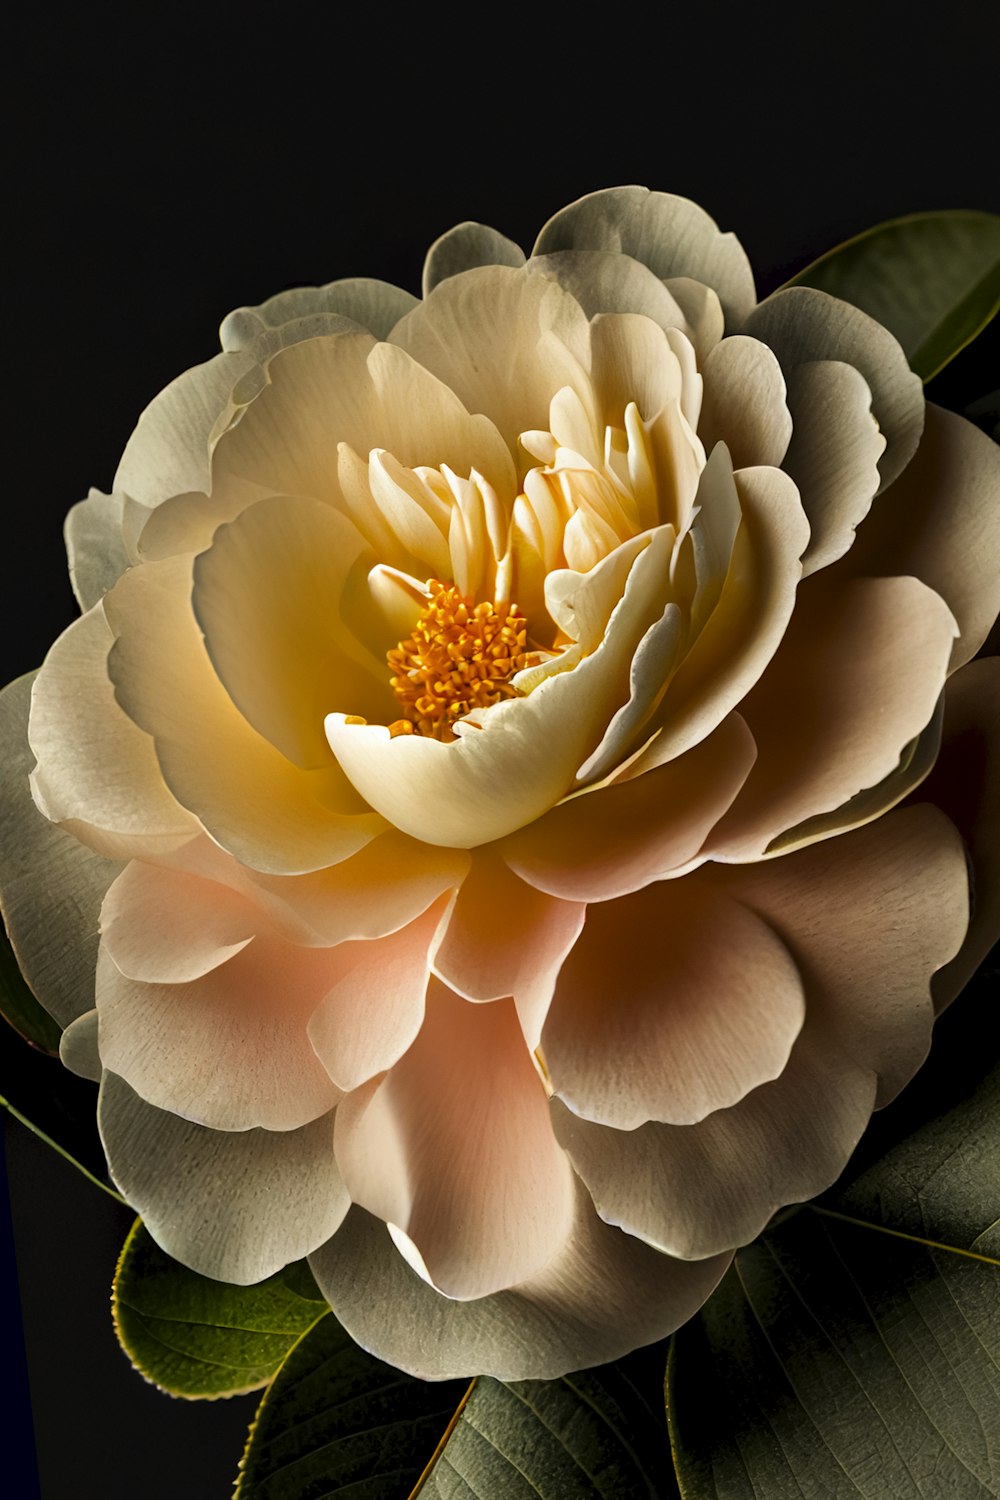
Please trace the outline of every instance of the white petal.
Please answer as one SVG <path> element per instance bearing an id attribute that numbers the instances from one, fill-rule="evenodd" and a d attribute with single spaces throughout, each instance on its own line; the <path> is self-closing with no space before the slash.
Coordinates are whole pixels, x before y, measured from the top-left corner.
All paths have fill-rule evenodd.
<path id="1" fill-rule="evenodd" d="M 423 263 L 422 290 L 425 297 L 441 282 L 455 275 L 477 267 L 496 264 L 514 267 L 524 266 L 525 255 L 516 243 L 489 226 L 467 220 L 445 232 L 431 246 Z"/>
<path id="2" fill-rule="evenodd" d="M 91 608 L 114 583 L 129 564 L 123 532 L 123 512 L 124 498 L 122 494 L 105 495 L 93 488 L 87 498 L 72 507 L 67 516 L 64 529 L 71 584 L 82 611 Z"/>

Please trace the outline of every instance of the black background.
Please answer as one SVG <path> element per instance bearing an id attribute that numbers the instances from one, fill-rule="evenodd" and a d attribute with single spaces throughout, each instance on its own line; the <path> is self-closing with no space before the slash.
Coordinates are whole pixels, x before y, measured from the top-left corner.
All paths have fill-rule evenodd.
<path id="1" fill-rule="evenodd" d="M 886 217 L 940 206 L 999 209 L 995 62 L 1000 34 L 993 0 L 959 0 L 923 16 L 913 4 L 606 6 L 589 15 L 531 7 L 467 8 L 450 23 L 412 6 L 401 15 L 376 5 L 132 9 L 108 4 L 58 16 L 39 6 L 8 28 L 4 181 L 9 259 L 2 302 L 5 366 L 0 681 L 32 669 L 75 612 L 62 557 L 61 517 L 93 485 L 109 490 L 117 459 L 142 406 L 179 371 L 211 356 L 222 315 L 289 285 L 371 274 L 418 290 L 422 252 L 435 236 L 462 218 L 487 220 L 527 246 L 552 211 L 590 189 L 633 180 L 693 197 L 745 243 L 764 294 L 829 246 Z M 254 1401 L 191 1404 L 168 1400 L 132 1374 L 114 1342 L 106 1300 L 115 1258 L 131 1218 L 18 1126 L 7 1127 L 7 1153 L 43 1500 L 225 1500 Z M 984 341 L 944 374 L 929 393 L 957 409 L 997 384 L 995 346 Z M 28 1438 L 13 1420 L 11 1443 Z"/>

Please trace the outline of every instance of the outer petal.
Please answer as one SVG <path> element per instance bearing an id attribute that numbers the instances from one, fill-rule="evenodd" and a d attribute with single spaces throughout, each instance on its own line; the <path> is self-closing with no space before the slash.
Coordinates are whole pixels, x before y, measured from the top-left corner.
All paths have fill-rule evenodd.
<path id="1" fill-rule="evenodd" d="M 377 1356 L 427 1380 L 482 1373 L 506 1380 L 554 1378 L 573 1370 L 620 1357 L 643 1342 L 659 1340 L 691 1316 L 709 1295 L 729 1264 L 729 1255 L 691 1264 L 668 1258 L 600 1221 L 582 1189 L 576 1195 L 576 1220 L 559 1253 L 541 1273 L 516 1287 L 477 1300 L 457 1302 L 441 1295 L 403 1261 L 382 1224 L 355 1208 L 338 1233 L 309 1259 L 325 1298 L 353 1338 Z"/>
<path id="2" fill-rule="evenodd" d="M 327 1114 L 296 1130 L 277 1133 L 261 1129 L 226 1133 L 208 1129 L 146 1104 L 123 1080 L 109 1073 L 102 1082 L 98 1119 L 112 1177 L 165 1252 L 204 1276 L 242 1285 L 257 1282 L 313 1250 L 338 1228 L 350 1204 L 333 1157 L 333 1117 Z"/>
<path id="3" fill-rule="evenodd" d="M 865 379 L 872 393 L 872 411 L 888 444 L 879 464 L 883 491 L 903 470 L 917 448 L 923 424 L 924 401 L 921 380 L 909 370 L 904 353 L 893 335 L 860 310 L 813 288 L 793 287 L 777 291 L 750 314 L 743 331 L 769 345 L 778 357 L 790 387 L 794 373 L 805 363 L 820 360 L 842 361 L 855 367 Z"/>
<path id="4" fill-rule="evenodd" d="M 202 977 L 240 952 L 255 936 L 260 921 L 249 902 L 222 884 L 175 870 L 132 861 L 107 891 L 101 914 L 101 931 L 105 949 L 117 969 L 128 978 L 154 984 L 186 984 Z"/>
<path id="5" fill-rule="evenodd" d="M 622 252 L 647 265 L 658 278 L 688 277 L 712 287 L 718 294 L 729 325 L 737 329 L 753 308 L 756 299 L 752 273 L 745 253 L 733 233 L 723 235 L 707 213 L 688 199 L 631 185 L 595 192 L 562 209 L 543 227 L 533 251 L 535 256 L 570 250 L 606 250 Z"/>
<path id="6" fill-rule="evenodd" d="M 106 495 L 92 488 L 87 498 L 73 506 L 67 515 L 64 530 L 72 588 L 82 610 L 89 610 L 114 583 L 129 564 L 123 529 L 124 496 L 120 494 Z"/>
<path id="7" fill-rule="evenodd" d="M 34 759 L 27 741 L 28 707 L 33 676 L 28 675 L 7 686 L 0 694 L 0 816 L 6 844 L 0 884 L 3 918 L 20 967 L 32 991 L 60 1025 L 66 1026 L 93 1007 L 99 911 L 105 893 L 121 866 L 98 855 L 41 815 L 31 797 L 28 778 Z"/>
<path id="8" fill-rule="evenodd" d="M 424 262 L 422 282 L 423 296 L 427 297 L 439 283 L 466 270 L 494 264 L 518 268 L 525 264 L 525 254 L 517 244 L 491 227 L 472 221 L 466 221 L 445 232 L 431 245 Z"/>
<path id="9" fill-rule="evenodd" d="M 590 906 L 582 935 L 560 971 L 541 1042 L 555 1092 L 576 1114 L 628 1131 L 651 1119 L 685 1125 L 730 1105 L 783 1070 L 804 1016 L 802 985 L 791 955 L 769 925 L 738 902 L 691 878 L 656 884 L 625 898 Z"/>
<path id="10" fill-rule="evenodd" d="M 720 441 L 724 441 L 730 452 L 734 468 L 762 465 L 780 466 L 792 434 L 792 420 L 786 404 L 786 385 L 774 353 L 756 339 L 738 335 L 723 340 L 712 349 L 703 367 L 704 393 L 698 432 L 708 452 Z"/>
<path id="11" fill-rule="evenodd" d="M 279 293 L 257 306 L 239 308 L 227 315 L 220 328 L 220 339 L 224 350 L 238 350 L 253 345 L 266 330 L 318 315 L 338 315 L 381 339 L 386 337 L 395 323 L 416 305 L 417 299 L 404 290 L 389 283 L 369 278 L 345 278 L 322 286 L 293 288 Z"/>
<path id="12" fill-rule="evenodd" d="M 641 314 L 651 319 L 664 330 L 675 328 L 687 333 L 687 323 L 681 307 L 658 276 L 633 256 L 609 251 L 588 249 L 533 256 L 528 265 L 529 272 L 555 280 L 573 295 L 590 320 L 602 314 Z"/>
<path id="13" fill-rule="evenodd" d="M 413 1247 L 434 1286 L 460 1301 L 488 1295 L 538 1272 L 565 1242 L 573 1212 L 572 1172 L 551 1133 L 545 1091 L 523 1039 L 512 1001 L 472 1006 L 434 980 L 428 991 L 426 1020 L 413 1046 L 382 1081 L 351 1094 L 337 1111 L 336 1155 L 353 1200 L 391 1224 Z"/>
<path id="14" fill-rule="evenodd" d="M 925 428 L 918 452 L 902 477 L 878 501 L 859 533 L 845 566 L 860 574 L 912 573 L 940 593 L 956 616 L 961 633 L 953 648 L 951 671 L 970 660 L 983 644 L 1000 610 L 1000 447 L 970 422 L 928 403 Z"/>

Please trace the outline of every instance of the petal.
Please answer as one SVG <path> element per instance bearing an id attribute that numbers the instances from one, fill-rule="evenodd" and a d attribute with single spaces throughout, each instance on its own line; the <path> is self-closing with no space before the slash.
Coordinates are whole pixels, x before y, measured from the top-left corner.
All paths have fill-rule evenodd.
<path id="1" fill-rule="evenodd" d="M 332 1118 L 328 1113 L 296 1130 L 225 1132 L 208 1129 L 146 1104 L 122 1079 L 107 1073 L 102 1085 L 99 1103 L 99 1125 L 113 1181 L 141 1215 L 147 1229 L 165 1252 L 202 1275 L 242 1286 L 259 1281 L 315 1249 L 338 1228 L 350 1204 L 333 1156 Z"/>
<path id="2" fill-rule="evenodd" d="M 905 748 L 929 723 L 944 685 L 955 631 L 953 616 L 939 596 L 912 577 L 821 581 L 802 591 L 789 630 L 765 675 L 740 706 L 758 746 L 758 759 L 733 808 L 714 831 L 708 848 L 713 857 L 736 862 L 759 857 L 781 831 L 847 803 L 862 789 L 875 787 L 894 771 Z"/>
<path id="3" fill-rule="evenodd" d="M 517 244 L 491 227 L 472 221 L 466 221 L 445 232 L 431 245 L 424 262 L 422 281 L 423 296 L 427 297 L 441 281 L 470 269 L 496 264 L 518 268 L 525 264 L 525 255 Z"/>
<path id="4" fill-rule="evenodd" d="M 62 1033 L 59 1045 L 59 1057 L 64 1066 L 77 1075 L 99 1083 L 103 1072 L 98 1043 L 98 1011 L 94 1008 L 79 1016 L 68 1025 Z"/>
<path id="5" fill-rule="evenodd" d="M 73 506 L 67 515 L 64 530 L 72 588 L 82 610 L 89 610 L 114 583 L 129 564 L 123 532 L 123 510 L 124 498 L 122 494 L 105 495 L 92 488 L 87 498 Z"/>
<path id="6" fill-rule="evenodd" d="M 542 1048 L 555 1093 L 578 1115 L 628 1131 L 651 1119 L 684 1125 L 733 1103 L 783 1070 L 805 1014 L 802 987 L 794 962 L 780 938 L 754 913 L 693 877 L 657 884 L 624 898 L 589 906 L 583 933 L 561 969 L 542 1037 Z"/>
<path id="7" fill-rule="evenodd" d="M 573 1176 L 552 1135 L 544 1087 L 524 1041 L 512 1001 L 473 1006 L 434 980 L 428 989 L 426 1020 L 413 1046 L 382 1081 L 348 1096 L 337 1112 L 335 1142 L 338 1161 L 352 1199 L 393 1226 L 412 1242 L 436 1288 L 462 1301 L 494 1293 L 539 1271 L 565 1241 L 573 1211 Z"/>
<path id="8" fill-rule="evenodd" d="M 603 250 L 569 250 L 553 254 L 534 256 L 528 264 L 529 271 L 556 281 L 573 296 L 591 320 L 601 314 L 640 314 L 652 320 L 662 329 L 677 329 L 686 332 L 687 326 L 683 311 L 659 278 L 648 267 L 629 255 Z"/>
<path id="9" fill-rule="evenodd" d="M 65 630 L 48 652 L 32 691 L 29 738 L 37 763 L 33 781 L 38 802 L 51 822 L 68 824 L 69 830 L 100 853 L 113 858 L 166 852 L 195 835 L 199 825 L 170 794 L 158 765 L 153 741 L 125 715 L 116 700 L 108 672 L 108 654 L 114 638 L 100 603 Z"/>
<path id="10" fill-rule="evenodd" d="M 385 827 L 380 820 L 367 813 L 335 764 L 322 772 L 299 770 L 245 721 L 215 676 L 190 605 L 191 560 L 180 556 L 129 570 L 106 598 L 105 609 L 117 639 L 107 662 L 118 700 L 130 718 L 153 736 L 163 778 L 182 805 L 189 807 L 212 836 L 246 865 L 274 873 L 297 873 L 326 867 L 358 850 Z"/>
<path id="11" fill-rule="evenodd" d="M 658 278 L 689 277 L 717 291 L 728 323 L 735 328 L 743 322 L 756 300 L 752 273 L 746 256 L 734 234 L 722 234 L 706 212 L 688 199 L 635 186 L 608 189 L 589 194 L 557 213 L 543 228 L 534 247 L 533 256 L 568 250 L 603 250 L 624 253 L 645 264 Z"/>
<path id="12" fill-rule="evenodd" d="M 250 903 L 222 884 L 174 870 L 132 861 L 110 887 L 101 910 L 101 933 L 106 951 L 117 969 L 126 977 L 152 984 L 184 984 L 198 979 L 240 952 L 254 937 L 260 922 Z"/>
<path id="13" fill-rule="evenodd" d="M 740 335 L 723 340 L 714 347 L 703 365 L 704 393 L 698 432 L 708 452 L 720 441 L 725 441 L 736 469 L 755 465 L 780 466 L 792 435 L 792 420 L 786 404 L 786 387 L 777 359 L 767 347 L 755 339 Z"/>
<path id="14" fill-rule="evenodd" d="M 39 813 L 29 790 L 29 774 L 34 761 L 26 736 L 32 676 L 24 676 L 0 692 L 0 822 L 4 828 L 5 854 L 0 874 L 3 919 L 20 968 L 32 991 L 59 1024 L 66 1026 L 93 1007 L 99 912 L 105 892 L 122 867 L 90 850 Z"/>
<path id="15" fill-rule="evenodd" d="M 864 378 L 871 390 L 873 414 L 888 444 L 878 466 L 883 490 L 900 474 L 916 450 L 923 424 L 924 399 L 921 380 L 910 370 L 903 351 L 893 335 L 860 310 L 821 291 L 806 287 L 790 287 L 776 292 L 751 312 L 743 331 L 773 348 L 791 388 L 793 374 L 804 364 L 819 360 L 842 361 L 856 368 Z"/>
<path id="16" fill-rule="evenodd" d="M 499 847 L 505 861 L 524 881 L 565 901 L 600 902 L 628 894 L 686 864 L 697 855 L 712 827 L 728 809 L 753 766 L 757 749 L 743 719 L 731 713 L 709 737 L 683 755 L 644 774 L 572 797 L 502 842 Z"/>
<path id="17" fill-rule="evenodd" d="M 258 306 L 237 308 L 224 319 L 219 333 L 225 350 L 241 349 L 252 344 L 264 330 L 318 315 L 339 315 L 352 321 L 378 338 L 386 338 L 392 327 L 416 304 L 417 299 L 404 290 L 389 283 L 369 278 L 345 278 L 322 286 L 293 288 L 277 294 Z"/>
<path id="18" fill-rule="evenodd" d="M 913 573 L 943 597 L 956 617 L 962 634 L 953 649 L 951 671 L 969 661 L 982 645 L 1000 610 L 1000 571 L 995 563 L 1000 549 L 1000 447 L 970 422 L 928 403 L 924 433 L 917 453 L 903 476 L 880 499 L 861 528 L 847 563 L 860 574 Z"/>
<path id="19" fill-rule="evenodd" d="M 518 1287 L 476 1300 L 457 1302 L 441 1295 L 405 1263 L 379 1221 L 354 1208 L 337 1234 L 309 1259 L 324 1296 L 352 1337 L 376 1356 L 427 1380 L 482 1373 L 506 1380 L 555 1378 L 573 1370 L 621 1357 L 642 1343 L 661 1339 L 689 1318 L 707 1298 L 729 1264 L 729 1256 L 690 1264 L 661 1255 L 639 1241 L 601 1223 L 584 1191 L 576 1192 L 576 1221 L 561 1250 L 541 1273 Z"/>

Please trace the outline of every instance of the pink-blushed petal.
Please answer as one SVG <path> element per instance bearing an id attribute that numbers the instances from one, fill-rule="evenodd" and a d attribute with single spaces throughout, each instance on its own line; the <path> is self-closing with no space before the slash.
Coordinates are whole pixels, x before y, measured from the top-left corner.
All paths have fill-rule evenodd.
<path id="1" fill-rule="evenodd" d="M 223 884 L 174 870 L 133 860 L 109 889 L 101 910 L 101 931 L 105 949 L 122 975 L 151 984 L 184 984 L 198 979 L 240 952 L 255 937 L 260 918 L 248 901 Z"/>
<path id="2" fill-rule="evenodd" d="M 101 1057 L 106 1067 L 124 1078 L 147 1102 L 218 1130 L 243 1131 L 255 1126 L 281 1131 L 299 1127 L 333 1107 L 341 1097 L 309 1043 L 306 1025 L 336 976 L 337 959 L 324 950 L 299 948 L 262 934 L 231 958 L 192 982 L 171 984 L 146 983 L 123 976 L 103 946 L 98 957 L 96 993 Z"/>
<path id="3" fill-rule="evenodd" d="M 433 958 L 435 972 L 457 993 L 472 1001 L 488 1001 L 509 996 L 514 997 L 529 1047 L 536 1048 L 559 968 L 583 927 L 585 908 L 579 901 L 556 899 L 521 881 L 489 845 L 476 853 L 471 869 L 459 891 L 450 920 Z"/>
<path id="4" fill-rule="evenodd" d="M 740 706 L 758 746 L 758 759 L 733 808 L 714 831 L 707 848 L 712 857 L 737 862 L 759 857 L 781 831 L 848 803 L 862 789 L 876 787 L 897 768 L 903 750 L 930 722 L 945 681 L 956 628 L 950 610 L 938 595 L 914 578 L 826 580 L 821 577 L 802 591 L 789 629 L 766 673 Z"/>
<path id="5" fill-rule="evenodd" d="M 152 1237 L 170 1255 L 201 1275 L 240 1285 L 254 1284 L 314 1250 L 338 1229 L 350 1204 L 333 1156 L 333 1117 L 328 1113 L 297 1129 L 282 1132 L 254 1129 L 238 1132 L 211 1130 L 145 1103 L 120 1077 L 107 1073 L 101 1087 L 98 1120 L 112 1178 L 141 1216 Z"/>
<path id="6" fill-rule="evenodd" d="M 514 454 L 521 432 L 548 427 L 550 401 L 563 386 L 570 386 L 585 400 L 587 395 L 588 322 L 577 301 L 556 283 L 516 268 L 492 265 L 444 280 L 393 331 L 391 340 L 452 389 L 468 411 L 488 413 Z M 392 443 L 384 442 L 403 462 L 407 461 Z M 465 474 L 469 468 L 449 463 L 456 472 Z M 481 464 L 475 466 L 492 478 Z"/>
<path id="7" fill-rule="evenodd" d="M 307 1029 L 310 1042 L 334 1083 L 346 1093 L 394 1065 L 415 1039 L 423 1020 L 429 972 L 428 955 L 450 902 L 442 897 L 420 916 L 395 933 L 373 941 L 342 944 L 335 956 L 343 961 L 346 971 L 334 981 L 310 1019 Z"/>
<path id="8" fill-rule="evenodd" d="M 34 760 L 26 735 L 33 673 L 12 682 L 0 692 L 0 822 L 4 830 L 5 852 L 0 874 L 0 901 L 4 922 L 23 976 L 45 1009 L 64 1027 L 93 1007 L 99 912 L 105 892 L 122 866 L 97 854 L 39 813 L 30 793 L 29 774 Z"/>
<path id="9" fill-rule="evenodd" d="M 742 330 L 773 348 L 791 388 L 793 373 L 812 361 L 840 361 L 854 367 L 864 378 L 871 391 L 873 414 L 888 444 L 878 464 L 883 490 L 901 473 L 916 451 L 923 425 L 924 403 L 922 383 L 909 367 L 900 344 L 890 332 L 858 308 L 813 288 L 797 286 L 778 290 L 753 310 Z"/>
<path id="10" fill-rule="evenodd" d="M 278 293 L 257 306 L 239 308 L 227 315 L 220 328 L 220 340 L 225 350 L 235 350 L 254 345 L 263 331 L 311 318 L 337 316 L 350 321 L 379 338 L 385 338 L 395 323 L 417 303 L 412 294 L 389 283 L 370 278 L 346 278 L 320 286 L 298 287 Z"/>
<path id="11" fill-rule="evenodd" d="M 602 250 L 570 250 L 533 257 L 528 264 L 529 271 L 556 281 L 572 294 L 590 319 L 606 314 L 639 314 L 654 321 L 660 328 L 687 331 L 687 323 L 681 307 L 664 285 L 663 281 L 638 260 L 628 255 Z"/>
<path id="12" fill-rule="evenodd" d="M 583 932 L 562 967 L 540 1043 L 555 1092 L 577 1115 L 628 1131 L 649 1120 L 687 1125 L 733 1103 L 783 1070 L 804 1017 L 804 999 L 797 967 L 781 938 L 758 915 L 694 876 L 654 884 L 630 896 L 589 906 Z"/>
<path id="13" fill-rule="evenodd" d="M 415 1043 L 385 1078 L 348 1096 L 337 1111 L 335 1146 L 339 1165 L 353 1201 L 379 1216 L 412 1243 L 435 1287 L 460 1301 L 484 1296 L 538 1273 L 564 1243 L 573 1216 L 573 1176 L 552 1134 L 544 1087 L 523 1038 L 512 1000 L 474 1006 L 433 979 L 428 989 L 426 1018 Z"/>
<path id="14" fill-rule="evenodd" d="M 729 1255 L 689 1264 L 660 1254 L 638 1240 L 602 1223 L 583 1189 L 577 1189 L 573 1228 L 548 1266 L 525 1283 L 474 1301 L 454 1301 L 440 1294 L 403 1261 L 384 1225 L 359 1209 L 353 1208 L 339 1231 L 309 1261 L 324 1295 L 353 1339 L 377 1356 L 426 1380 L 480 1374 L 507 1380 L 556 1378 L 568 1372 L 620 1357 L 638 1345 L 661 1339 L 689 1318 L 708 1297 L 729 1264 Z"/>
<path id="15" fill-rule="evenodd" d="M 572 797 L 498 845 L 505 862 L 525 881 L 566 901 L 600 902 L 623 896 L 685 865 L 697 855 L 710 831 L 728 809 L 747 778 L 757 753 L 754 741 L 742 718 L 734 712 L 704 741 L 676 759 L 639 775 Z"/>
<path id="16" fill-rule="evenodd" d="M 969 661 L 982 646 L 1000 610 L 1000 447 L 969 421 L 928 403 L 924 432 L 918 451 L 905 472 L 879 500 L 859 530 L 857 540 L 844 564 L 856 573 L 878 575 L 910 572 L 943 596 L 957 619 L 961 634 L 953 648 L 951 671 Z"/>
<path id="17" fill-rule="evenodd" d="M 698 433 L 709 452 L 718 441 L 724 441 L 730 452 L 734 468 L 762 465 L 780 467 L 792 434 L 792 420 L 787 406 L 785 381 L 775 355 L 759 341 L 741 334 L 720 341 L 711 351 L 703 367 L 704 393 Z"/>
<path id="18" fill-rule="evenodd" d="M 64 530 L 71 584 L 83 612 L 89 610 L 113 584 L 130 563 L 124 539 L 123 524 L 124 497 L 121 493 L 106 495 L 92 488 L 87 498 L 73 506 L 67 515 Z"/>
<path id="19" fill-rule="evenodd" d="M 468 270 L 487 265 L 502 265 L 517 268 L 525 264 L 525 254 L 517 244 L 491 227 L 477 222 L 465 221 L 448 230 L 433 242 L 425 258 L 422 277 L 422 291 L 426 298 L 440 282 Z"/>
<path id="20" fill-rule="evenodd" d="M 996 835 L 1000 825 L 1000 658 L 988 657 L 967 664 L 949 682 L 945 697 L 945 719 L 942 749 L 935 769 L 916 795 L 940 807 L 956 825 L 964 841 L 972 869 L 972 913 L 968 933 L 957 955 L 934 976 L 933 991 L 938 1010 L 943 1009 L 959 993 L 1000 936 L 1000 844 Z"/>
<path id="21" fill-rule="evenodd" d="M 386 826 L 369 812 L 335 764 L 323 771 L 307 772 L 295 766 L 246 722 L 215 675 L 190 605 L 191 559 L 180 556 L 130 570 L 106 597 L 104 606 L 116 638 L 107 662 L 118 700 L 130 718 L 153 737 L 163 778 L 179 802 L 194 812 L 209 833 L 244 864 L 272 873 L 301 873 L 330 866 L 364 846 Z"/>
<path id="22" fill-rule="evenodd" d="M 330 751 L 323 732 L 324 715 L 334 709 L 384 722 L 395 717 L 398 709 L 385 659 L 372 653 L 352 629 L 348 594 L 360 566 L 365 572 L 373 560 L 362 537 L 347 518 L 319 500 L 284 496 L 258 502 L 216 532 L 210 548 L 194 560 L 192 608 L 204 635 L 206 649 L 220 681 L 247 721 L 290 760 L 305 769 L 323 769 L 330 765 Z"/>
<path id="23" fill-rule="evenodd" d="M 179 805 L 166 786 L 158 764 L 153 741 L 121 711 L 108 675 L 107 658 L 114 639 L 100 602 L 62 633 L 50 650 L 33 686 L 28 738 L 38 764 L 32 778 L 37 802 L 51 822 L 65 823 L 76 836 L 110 859 L 166 852 L 199 833 L 197 821 Z"/>
<path id="24" fill-rule="evenodd" d="M 704 210 L 686 198 L 648 190 L 639 186 L 622 186 L 592 193 L 559 211 L 541 230 L 532 254 L 542 255 L 571 250 L 604 250 L 624 253 L 645 264 L 658 278 L 690 277 L 716 290 L 730 326 L 737 329 L 756 302 L 753 276 L 745 253 L 733 233 L 723 234 Z"/>

